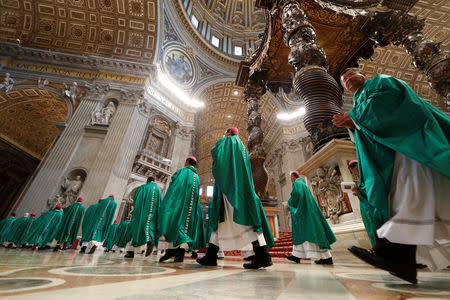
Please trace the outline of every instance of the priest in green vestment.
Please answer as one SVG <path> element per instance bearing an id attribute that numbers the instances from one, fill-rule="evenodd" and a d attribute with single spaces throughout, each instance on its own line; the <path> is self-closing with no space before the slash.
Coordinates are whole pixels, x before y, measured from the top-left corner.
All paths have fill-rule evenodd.
<path id="1" fill-rule="evenodd" d="M 57 242 L 57 244 L 54 249 L 54 251 L 61 250 L 66 250 L 67 247 L 71 247 L 75 243 L 84 213 L 85 209 L 82 203 L 83 199 L 82 197 L 79 197 L 76 202 L 67 207 L 64 211 L 64 213 L 59 230 L 55 238 Z M 63 245 L 61 249 L 61 244 Z"/>
<path id="2" fill-rule="evenodd" d="M 63 211 L 61 205 L 57 205 L 54 210 L 49 211 L 39 217 L 35 222 L 32 229 L 27 238 L 27 242 L 35 247 L 32 248 L 37 249 L 39 246 L 39 249 L 43 249 L 50 248 L 50 245 L 54 239 L 59 228 L 63 215 Z"/>
<path id="3" fill-rule="evenodd" d="M 251 262 L 244 264 L 244 268 L 255 269 L 271 266 L 273 262 L 267 250 L 275 244 L 260 200 L 255 191 L 254 186 L 249 154 L 239 137 L 237 128 L 232 127 L 227 130 L 224 137 L 217 142 L 211 151 L 213 161 L 212 172 L 215 180 L 212 200 L 210 201 L 208 213 L 209 217 L 208 230 L 209 247 L 204 257 L 197 259 L 197 262 L 203 265 L 213 266 L 217 265 L 217 254 L 219 249 L 224 251 L 237 250 L 253 250 L 255 255 Z"/>
<path id="4" fill-rule="evenodd" d="M 104 249 L 105 247 L 105 252 L 107 252 L 111 251 L 115 243 L 117 230 L 118 228 L 118 222 L 116 219 L 113 224 L 108 228 L 108 231 L 107 236 L 103 244 Z"/>
<path id="5" fill-rule="evenodd" d="M 21 233 L 23 229 L 23 224 L 28 222 L 29 217 L 29 213 L 25 213 L 23 217 L 18 219 L 17 219 L 12 223 L 11 228 L 6 237 L 6 241 L 5 241 L 4 245 L 9 248 L 15 248 L 17 247 L 17 243 L 21 235 Z"/>
<path id="6" fill-rule="evenodd" d="M 101 246 L 106 237 L 107 231 L 109 227 L 113 221 L 117 205 L 114 199 L 114 195 L 110 194 L 108 198 L 101 199 L 97 205 L 95 213 L 92 217 L 92 221 L 89 229 L 87 238 L 89 241 L 86 251 L 90 254 L 93 254 L 97 248 Z"/>
<path id="7" fill-rule="evenodd" d="M 18 235 L 17 240 L 18 241 L 14 242 L 17 247 L 22 247 L 29 246 L 27 239 L 28 236 L 33 227 L 34 223 L 36 220 L 36 214 L 32 213 L 28 219 L 23 223 L 18 231 L 19 233 L 20 231 L 20 235 Z"/>
<path id="8" fill-rule="evenodd" d="M 330 252 L 331 246 L 329 246 L 337 240 L 332 231 L 314 197 L 305 182 L 297 171 L 291 172 L 292 189 L 288 203 L 290 211 L 292 224 L 292 230 L 293 248 L 292 255 L 285 255 L 286 258 L 297 263 L 301 263 L 301 259 L 319 259 L 314 262 L 320 264 L 325 264 L 329 265 L 333 264 L 332 257 Z"/>
<path id="9" fill-rule="evenodd" d="M 188 249 L 201 249 L 205 247 L 203 215 L 203 210 L 199 201 L 199 188 L 200 184 L 196 169 L 197 159 L 193 156 L 189 156 L 185 162 L 185 167 L 178 170 L 172 175 L 171 182 L 167 191 L 161 203 L 158 218 L 158 235 L 164 237 L 168 245 L 165 255 L 160 258 L 160 263 L 173 257 L 175 262 L 183 262 L 185 253 Z"/>
<path id="10" fill-rule="evenodd" d="M 412 283 L 417 283 L 416 262 L 427 265 L 432 270 L 444 268 L 450 265 L 450 245 L 448 239 L 449 225 L 444 222 L 450 219 L 450 202 L 448 198 L 450 191 L 450 118 L 416 94 L 406 83 L 391 76 L 379 75 L 368 81 L 364 73 L 353 67 L 344 71 L 341 77 L 341 82 L 345 89 L 354 94 L 354 107 L 348 112 L 334 116 L 333 123 L 337 126 L 345 127 L 354 130 L 360 178 L 358 192 L 366 196 L 369 209 L 372 213 L 372 229 L 376 230 L 377 240 L 372 252 L 355 246 L 348 249 L 357 257 L 396 276 Z"/>
<path id="11" fill-rule="evenodd" d="M 81 229 L 82 227 L 82 236 L 79 243 L 80 245 L 80 253 L 85 253 L 86 250 L 90 239 L 90 234 L 92 231 L 93 223 L 95 214 L 97 209 L 98 203 L 97 203 L 88 207 L 85 212 L 83 219 Z"/>
<path id="12" fill-rule="evenodd" d="M 127 248 L 127 253 L 124 258 L 133 258 L 135 252 L 140 253 L 143 247 L 146 247 L 145 255 L 149 257 L 155 243 L 157 247 L 156 235 L 157 237 L 156 228 L 157 230 L 158 213 L 162 197 L 161 190 L 155 182 L 155 177 L 149 177 L 146 184 L 140 186 L 136 191 L 133 197 L 134 207 L 130 224 L 130 233 L 132 238 L 131 243 Z"/>
<path id="13" fill-rule="evenodd" d="M 12 213 L 11 216 L 0 221 L 0 245 L 2 245 L 6 240 L 7 235 L 9 232 L 13 223 L 16 219 L 15 217 L 15 213 Z"/>
<path id="14" fill-rule="evenodd" d="M 128 243 L 131 239 L 130 224 L 130 218 L 126 217 L 124 221 L 119 224 L 116 235 L 115 245 L 119 248 L 120 252 L 123 252 Z"/>

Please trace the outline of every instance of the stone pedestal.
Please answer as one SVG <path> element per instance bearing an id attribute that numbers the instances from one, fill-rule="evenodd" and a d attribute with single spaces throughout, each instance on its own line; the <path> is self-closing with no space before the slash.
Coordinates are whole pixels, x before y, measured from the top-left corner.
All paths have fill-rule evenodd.
<path id="1" fill-rule="evenodd" d="M 280 210 L 280 208 L 274 207 L 264 207 L 264 209 L 270 228 L 273 235 L 274 239 L 278 239 L 279 237 L 278 218 L 278 213 Z"/>
<path id="2" fill-rule="evenodd" d="M 370 245 L 361 217 L 359 201 L 357 197 L 351 194 L 347 194 L 342 191 L 340 186 L 341 182 L 350 182 L 354 181 L 352 175 L 348 169 L 348 162 L 352 160 L 356 159 L 356 150 L 353 144 L 349 141 L 333 139 L 304 163 L 301 167 L 297 169 L 301 175 L 306 176 L 305 180 L 330 224 L 333 231 L 340 241 L 333 246 L 333 250 L 343 250 L 350 245 L 354 245 L 356 240 L 358 245 Z"/>

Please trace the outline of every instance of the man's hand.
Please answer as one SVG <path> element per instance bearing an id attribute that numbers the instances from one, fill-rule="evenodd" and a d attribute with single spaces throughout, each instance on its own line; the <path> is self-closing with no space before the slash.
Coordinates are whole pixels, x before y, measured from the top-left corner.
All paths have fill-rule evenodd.
<path id="1" fill-rule="evenodd" d="M 348 113 L 349 112 L 345 112 L 341 114 L 334 115 L 332 122 L 335 126 L 340 127 L 344 127 L 353 130 L 355 129 L 355 126 L 351 118 Z"/>

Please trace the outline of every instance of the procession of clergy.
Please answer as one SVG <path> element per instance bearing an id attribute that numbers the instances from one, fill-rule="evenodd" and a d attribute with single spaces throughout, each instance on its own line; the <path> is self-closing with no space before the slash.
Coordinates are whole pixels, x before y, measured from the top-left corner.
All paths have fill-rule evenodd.
<path id="1" fill-rule="evenodd" d="M 406 83 L 390 76 L 379 75 L 369 81 L 358 69 L 347 69 L 341 77 L 342 86 L 354 94 L 354 107 L 350 112 L 336 115 L 332 122 L 336 125 L 349 128 L 353 134 L 358 159 L 349 163 L 350 170 L 359 175 L 358 187 L 354 190 L 360 201 L 361 215 L 373 248 L 368 250 L 353 246 L 348 249 L 351 253 L 368 263 L 412 283 L 417 283 L 417 264 L 424 264 L 433 271 L 450 266 L 450 179 L 450 118 L 416 95 Z M 125 258 L 133 258 L 136 253 L 152 254 L 154 248 L 167 249 L 159 261 L 163 262 L 173 258 L 173 262 L 183 262 L 186 252 L 207 248 L 205 255 L 196 261 L 203 266 L 217 266 L 218 251 L 240 250 L 250 255 L 243 267 L 249 269 L 265 268 L 273 265 L 268 249 L 275 245 L 260 199 L 255 193 L 249 155 L 239 136 L 238 128 L 230 127 L 212 149 L 214 189 L 208 210 L 209 222 L 205 232 L 203 210 L 199 200 L 199 179 L 196 168 L 197 160 L 192 155 L 186 159 L 185 166 L 174 173 L 164 198 L 153 177 L 148 178 L 147 183 L 139 187 L 134 194 L 134 208 L 131 219 L 118 224 L 113 220 L 117 206 L 113 194 L 84 210 L 81 199 L 63 210 L 60 205 L 36 219 L 34 213 L 16 220 L 14 216 L 0 221 L 0 243 L 7 247 L 51 248 L 62 251 L 74 244 L 81 225 L 80 253 L 93 254 L 98 248 L 107 251 L 125 249 Z M 292 191 L 288 203 L 292 219 L 293 251 L 285 258 L 299 264 L 302 259 L 313 259 L 315 263 L 332 265 L 331 246 L 336 238 L 308 187 L 296 170 L 291 173 Z"/>

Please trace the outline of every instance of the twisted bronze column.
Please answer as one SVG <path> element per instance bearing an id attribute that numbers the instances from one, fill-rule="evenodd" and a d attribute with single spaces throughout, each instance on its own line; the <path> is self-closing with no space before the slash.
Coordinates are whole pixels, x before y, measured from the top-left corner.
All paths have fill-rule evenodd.
<path id="1" fill-rule="evenodd" d="M 315 153 L 328 142 L 334 138 L 338 138 L 349 137 L 346 129 L 335 127 L 331 121 L 334 115 L 342 112 L 342 92 L 337 82 L 327 72 L 327 64 L 325 52 L 318 46 L 314 29 L 312 25 L 308 22 L 305 12 L 302 10 L 299 2 L 295 0 L 289 0 L 283 5 L 281 10 L 282 28 L 284 35 L 284 43 L 291 48 L 288 59 L 290 64 L 295 68 L 296 72 L 293 85 L 297 94 L 305 103 L 306 114 L 304 116 L 304 123 L 307 130 L 310 133 Z"/>

